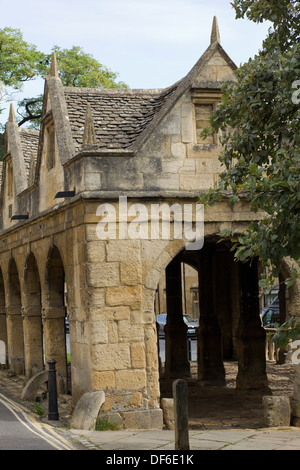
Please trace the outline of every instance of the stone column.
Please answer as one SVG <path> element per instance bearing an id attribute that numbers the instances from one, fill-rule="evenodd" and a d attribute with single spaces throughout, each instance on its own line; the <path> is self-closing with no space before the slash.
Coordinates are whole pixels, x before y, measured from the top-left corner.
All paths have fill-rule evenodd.
<path id="1" fill-rule="evenodd" d="M 217 311 L 218 323 L 221 331 L 221 335 L 223 360 L 232 360 L 234 356 L 233 335 L 233 320 L 232 297 L 232 286 L 231 282 L 233 259 L 233 255 L 226 246 L 218 245 L 216 256 L 216 293 Z"/>
<path id="2" fill-rule="evenodd" d="M 225 371 L 223 361 L 222 337 L 217 310 L 216 285 L 216 254 L 213 247 L 210 249 L 206 249 L 200 252 L 199 259 L 199 297 L 200 319 L 200 325 L 197 332 L 198 370 L 198 378 L 205 383 L 211 384 L 215 383 L 220 384 L 224 384 L 225 380 Z"/>
<path id="3" fill-rule="evenodd" d="M 45 353 L 45 364 L 51 359 L 56 360 L 57 382 L 58 393 L 67 393 L 67 365 L 66 350 L 65 327 L 65 307 L 49 307 L 43 309 L 43 323 L 44 331 Z"/>
<path id="4" fill-rule="evenodd" d="M 279 322 L 281 326 L 286 320 L 286 286 L 282 274 L 279 274 L 279 290 L 278 294 L 279 298 L 279 312 L 280 310 L 279 318 Z M 286 352 L 282 347 L 279 351 L 279 356 L 277 362 L 280 364 L 285 364 Z"/>
<path id="5" fill-rule="evenodd" d="M 23 326 L 23 319 L 20 311 L 20 307 L 9 306 L 7 309 L 7 348 L 8 360 L 9 368 L 14 371 L 17 375 L 21 375 L 25 372 L 24 349 Z"/>
<path id="6" fill-rule="evenodd" d="M 0 341 L 2 341 L 4 343 L 5 347 L 5 353 L 7 357 L 7 328 L 6 313 L 5 308 L 6 307 L 2 306 L 0 308 Z M 1 368 L 2 367 L 6 367 L 6 365 L 0 363 L 0 370 Z"/>
<path id="7" fill-rule="evenodd" d="M 237 334 L 238 356 L 238 373 L 236 381 L 236 385 L 237 389 L 268 390 L 268 382 L 266 372 L 265 347 L 266 334 L 261 324 L 259 313 L 258 267 L 258 261 L 254 260 L 251 262 L 243 263 L 239 263 L 240 308 L 240 320 Z"/>
<path id="8" fill-rule="evenodd" d="M 166 269 L 166 288 L 167 310 L 167 322 L 165 326 L 165 378 L 169 379 L 185 377 L 190 375 L 190 365 L 188 359 L 187 332 L 187 326 L 183 321 L 182 301 L 181 260 L 179 259 L 174 259 L 168 266 Z"/>
<path id="9" fill-rule="evenodd" d="M 25 359 L 25 365 L 26 377 L 29 378 L 33 375 L 38 371 L 42 371 L 44 367 L 43 356 L 43 337 L 42 328 L 41 307 L 28 307 L 23 309 L 24 315 L 23 319 L 24 337 Z"/>

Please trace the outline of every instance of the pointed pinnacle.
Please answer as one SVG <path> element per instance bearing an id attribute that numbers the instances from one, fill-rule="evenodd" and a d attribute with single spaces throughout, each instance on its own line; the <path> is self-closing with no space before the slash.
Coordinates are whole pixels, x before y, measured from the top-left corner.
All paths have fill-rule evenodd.
<path id="1" fill-rule="evenodd" d="M 220 43 L 220 36 L 218 24 L 217 17 L 215 16 L 214 15 L 213 22 L 211 36 L 211 44 L 215 43 L 216 42 Z"/>
<path id="2" fill-rule="evenodd" d="M 56 55 L 54 51 L 52 54 L 51 61 L 51 63 L 49 75 L 54 77 L 58 77 L 58 69 Z"/>
<path id="3" fill-rule="evenodd" d="M 83 142 L 83 146 L 95 145 L 97 143 L 93 120 L 92 111 L 90 104 L 88 102 L 86 112 L 84 129 Z"/>
<path id="4" fill-rule="evenodd" d="M 10 104 L 10 108 L 9 117 L 9 122 L 16 123 L 16 120 L 13 104 Z"/>

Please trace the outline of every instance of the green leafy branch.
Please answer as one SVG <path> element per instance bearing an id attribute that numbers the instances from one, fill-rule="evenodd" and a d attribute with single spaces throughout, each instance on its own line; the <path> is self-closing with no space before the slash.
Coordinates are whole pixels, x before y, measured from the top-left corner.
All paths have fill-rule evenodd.
<path id="1" fill-rule="evenodd" d="M 295 317 L 291 317 L 291 318 L 280 326 L 277 330 L 273 337 L 273 341 L 276 347 L 279 348 L 286 349 L 288 345 L 291 341 L 297 340 L 300 336 L 300 321 L 295 319 Z"/>

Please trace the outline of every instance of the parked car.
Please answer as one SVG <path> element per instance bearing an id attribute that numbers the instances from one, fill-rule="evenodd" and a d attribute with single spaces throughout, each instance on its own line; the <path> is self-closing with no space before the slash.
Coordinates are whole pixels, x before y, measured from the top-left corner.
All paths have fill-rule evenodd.
<path id="1" fill-rule="evenodd" d="M 189 337 L 197 335 L 196 334 L 196 329 L 199 325 L 199 323 L 193 318 L 190 315 L 184 314 L 183 317 L 184 322 L 186 323 L 188 327 L 187 334 Z M 158 315 L 157 316 L 156 320 L 159 326 L 159 337 L 163 337 L 165 336 L 164 327 L 166 325 L 167 319 L 167 313 L 163 313 Z"/>
<path id="2" fill-rule="evenodd" d="M 262 319 L 263 327 L 266 328 L 276 328 L 279 324 L 279 311 L 277 312 L 271 309 L 269 309 L 265 311 Z"/>
<path id="3" fill-rule="evenodd" d="M 280 297 L 276 296 L 269 306 L 263 308 L 262 311 L 262 315 L 263 317 L 268 310 L 272 310 L 276 312 L 276 313 L 279 312 L 279 298 Z"/>
<path id="4" fill-rule="evenodd" d="M 264 328 L 273 328 L 277 326 L 276 324 L 279 324 L 280 309 L 279 308 L 279 299 L 277 295 L 274 300 L 272 302 L 268 307 L 263 308 L 262 313 L 262 323 Z"/>

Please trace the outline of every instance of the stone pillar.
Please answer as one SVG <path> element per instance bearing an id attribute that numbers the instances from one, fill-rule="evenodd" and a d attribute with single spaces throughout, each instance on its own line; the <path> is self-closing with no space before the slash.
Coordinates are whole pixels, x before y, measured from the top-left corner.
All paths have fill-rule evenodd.
<path id="1" fill-rule="evenodd" d="M 24 309 L 23 325 L 24 331 L 25 364 L 26 377 L 29 378 L 33 375 L 38 371 L 42 371 L 44 369 L 43 354 L 43 335 L 42 328 L 41 307 L 29 307 Z"/>
<path id="2" fill-rule="evenodd" d="M 7 357 L 7 330 L 6 313 L 4 305 L 3 307 L 0 307 L 0 341 L 2 341 L 5 346 L 5 353 Z M 6 366 L 5 364 L 1 364 L 1 361 L 0 363 L 0 369 Z"/>
<path id="3" fill-rule="evenodd" d="M 190 376 L 190 365 L 188 359 L 187 332 L 187 326 L 183 321 L 182 301 L 181 260 L 179 259 L 174 259 L 168 266 L 166 269 L 166 288 L 167 310 L 167 322 L 165 326 L 165 378 L 169 379 L 174 378 L 180 378 Z"/>
<path id="4" fill-rule="evenodd" d="M 15 307 L 11 306 L 7 308 L 7 348 L 8 360 L 9 368 L 17 374 L 20 375 L 24 374 L 25 370 L 24 351 L 23 324 L 23 319 L 21 314 L 20 307 Z"/>
<path id="5" fill-rule="evenodd" d="M 49 307 L 44 309 L 43 315 L 44 323 L 43 325 L 44 329 L 45 355 L 45 364 L 51 359 L 56 360 L 57 382 L 58 393 L 67 393 L 67 366 L 66 349 L 65 326 L 65 307 Z"/>
<path id="6" fill-rule="evenodd" d="M 232 360 L 234 357 L 233 334 L 233 320 L 232 297 L 232 287 L 231 282 L 233 259 L 233 255 L 226 246 L 218 245 L 216 255 L 216 293 L 217 311 L 218 323 L 221 331 L 221 335 L 223 360 Z"/>
<path id="7" fill-rule="evenodd" d="M 251 262 L 243 263 L 239 263 L 240 308 L 240 320 L 237 334 L 238 354 L 238 373 L 236 381 L 236 385 L 237 389 L 268 390 L 268 383 L 266 371 L 265 346 L 266 336 L 264 329 L 261 325 L 259 310 L 258 270 L 258 261 L 254 260 Z"/>
<path id="8" fill-rule="evenodd" d="M 284 278 L 281 273 L 280 275 L 279 273 L 279 290 L 278 294 L 279 298 L 279 308 L 280 312 L 279 317 L 279 322 L 281 326 L 286 320 L 286 286 Z M 285 364 L 286 352 L 282 347 L 279 351 L 277 363 L 281 364 Z"/>
<path id="9" fill-rule="evenodd" d="M 199 261 L 199 296 L 200 324 L 197 333 L 198 378 L 205 383 L 211 384 L 212 383 L 225 384 L 225 371 L 223 361 L 222 342 L 222 338 L 217 311 L 216 286 L 216 254 L 214 248 L 210 249 L 206 249 L 200 252 Z"/>

